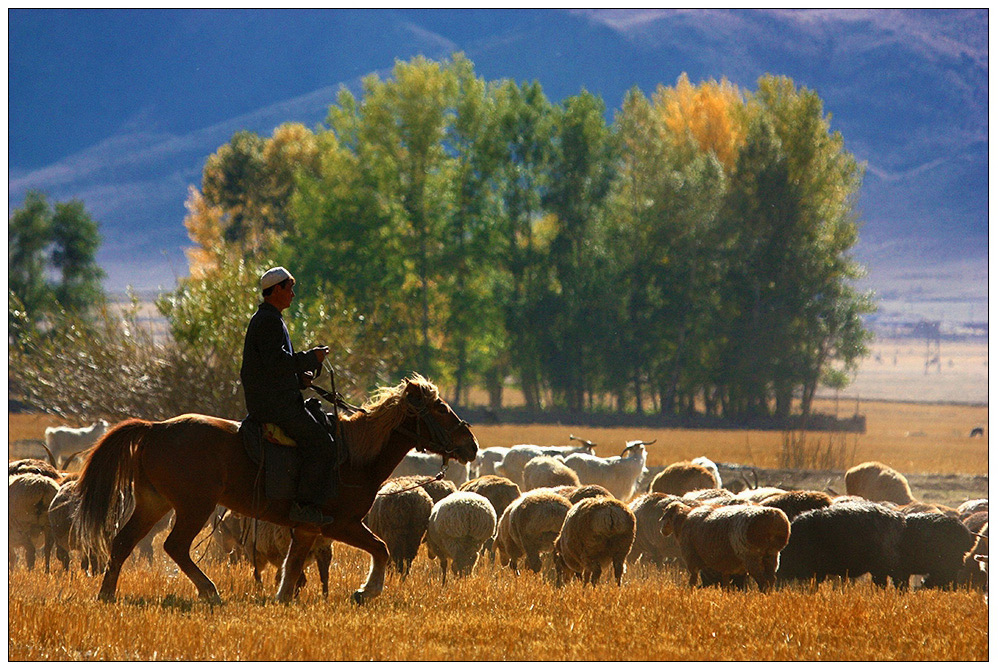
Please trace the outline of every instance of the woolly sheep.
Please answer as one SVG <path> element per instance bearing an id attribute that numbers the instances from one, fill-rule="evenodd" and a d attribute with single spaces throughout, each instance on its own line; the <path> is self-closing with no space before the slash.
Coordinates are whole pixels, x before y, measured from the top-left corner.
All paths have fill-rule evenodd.
<path id="1" fill-rule="evenodd" d="M 585 486 L 573 487 L 575 489 L 562 493 L 573 505 L 584 499 L 598 497 L 614 497 L 610 491 L 604 487 L 596 484 L 583 485 Z"/>
<path id="2" fill-rule="evenodd" d="M 434 501 L 426 490 L 420 487 L 413 488 L 407 481 L 390 480 L 381 487 L 367 516 L 365 522 L 372 532 L 384 541 L 388 547 L 391 562 L 403 580 L 408 575 L 412 562 L 416 558 L 427 527 Z"/>
<path id="3" fill-rule="evenodd" d="M 772 495 L 762 500 L 760 504 L 782 510 L 791 522 L 803 512 L 830 506 L 832 501 L 829 495 L 820 491 L 795 490 Z"/>
<path id="4" fill-rule="evenodd" d="M 855 578 L 869 572 L 875 584 L 886 587 L 888 577 L 897 574 L 900 558 L 900 547 L 906 521 L 899 512 L 868 501 L 856 502 L 834 502 L 830 507 L 803 512 L 792 522 L 790 541 L 781 556 L 781 563 L 777 576 L 780 581 L 814 579 L 820 584 L 829 574 Z"/>
<path id="5" fill-rule="evenodd" d="M 521 494 L 519 487 L 509 479 L 496 475 L 484 475 L 463 484 L 459 490 L 477 493 L 484 496 L 491 502 L 496 513 L 497 519 L 501 517 L 506 508 Z M 494 537 L 483 543 L 483 553 L 488 552 L 493 563 L 495 559 Z"/>
<path id="6" fill-rule="evenodd" d="M 690 575 L 689 584 L 695 586 L 702 570 L 709 569 L 720 573 L 722 586 L 727 587 L 733 575 L 749 574 L 757 583 L 761 591 L 768 591 L 774 586 L 780 561 L 780 552 L 786 547 L 790 534 L 790 522 L 781 510 L 755 505 L 703 505 L 691 508 L 682 502 L 671 502 L 662 516 L 662 535 L 676 534 L 680 551 Z"/>
<path id="7" fill-rule="evenodd" d="M 653 442 L 630 441 L 619 456 L 602 458 L 587 454 L 573 454 L 565 457 L 565 465 L 575 471 L 581 484 L 596 484 L 604 487 L 616 498 L 626 503 L 634 494 L 638 481 L 644 473 L 647 456 L 645 446 Z"/>
<path id="8" fill-rule="evenodd" d="M 634 542 L 627 559 L 629 563 L 635 563 L 639 560 L 645 563 L 649 563 L 661 568 L 665 562 L 676 560 L 680 557 L 678 543 L 673 535 L 665 536 L 661 533 L 661 519 L 665 509 L 670 503 L 680 499 L 673 495 L 658 493 L 646 493 L 631 501 L 628 506 L 635 518 L 636 522 Z"/>
<path id="9" fill-rule="evenodd" d="M 696 504 L 709 503 L 718 504 L 739 503 L 748 502 L 739 498 L 729 490 L 721 488 L 709 488 L 707 489 L 699 489 L 682 494 L 681 499 L 688 504 Z"/>
<path id="10" fill-rule="evenodd" d="M 466 491 L 458 491 L 435 504 L 431 511 L 426 534 L 427 553 L 431 559 L 438 558 L 441 566 L 443 583 L 446 583 L 448 563 L 450 559 L 452 572 L 458 576 L 470 574 L 476 562 L 484 542 L 495 535 L 497 522 L 494 508 L 487 498 L 479 494 Z"/>
<path id="11" fill-rule="evenodd" d="M 476 458 L 473 462 L 476 470 L 476 476 L 480 477 L 488 475 L 498 475 L 497 466 L 503 459 L 508 452 L 510 448 L 508 447 L 493 446 L 480 450 Z"/>
<path id="12" fill-rule="evenodd" d="M 49 507 L 59 488 L 57 483 L 49 477 L 32 473 L 25 473 L 8 478 L 8 547 L 10 566 L 16 565 L 16 549 L 23 548 L 28 569 L 33 570 L 35 562 L 37 542 L 44 542 L 45 572 L 50 570 L 50 556 L 53 543 L 48 514 Z"/>
<path id="13" fill-rule="evenodd" d="M 21 474 L 31 473 L 45 476 L 57 481 L 61 480 L 64 474 L 49 463 L 38 459 L 30 458 L 13 461 L 8 463 L 8 473 L 9 477 Z"/>
<path id="14" fill-rule="evenodd" d="M 623 502 L 614 498 L 597 497 L 585 499 L 575 504 L 566 515 L 561 531 L 554 543 L 553 556 L 559 586 L 563 584 L 567 576 L 573 574 L 581 578 L 584 583 L 597 584 L 603 570 L 612 565 L 617 586 L 621 586 L 625 560 L 632 547 L 635 535 L 635 516 Z"/>
<path id="15" fill-rule="evenodd" d="M 760 488 L 746 489 L 734 495 L 736 498 L 750 502 L 758 503 L 765 499 L 776 495 L 780 495 L 786 492 L 785 490 L 777 487 L 758 487 Z"/>
<path id="16" fill-rule="evenodd" d="M 435 504 L 458 489 L 453 482 L 445 479 L 438 479 L 428 476 L 411 476 L 396 477 L 387 481 L 392 482 L 397 482 L 407 487 L 418 486 L 427 492 Z"/>
<path id="17" fill-rule="evenodd" d="M 245 517 L 227 509 L 223 518 L 223 522 L 235 521 L 239 530 L 237 536 L 243 539 L 242 553 L 253 567 L 253 577 L 258 585 L 262 585 L 262 573 L 270 565 L 276 566 L 275 584 L 280 584 L 282 576 L 284 561 L 291 543 L 291 529 L 285 526 Z M 315 560 L 319 575 L 323 596 L 328 596 L 328 585 L 329 569 L 332 557 L 332 540 L 319 535 L 305 560 Z M 303 570 L 293 591 L 296 596 L 307 582 Z"/>
<path id="18" fill-rule="evenodd" d="M 45 432 L 45 443 L 48 450 L 56 461 L 56 465 L 64 467 L 76 454 L 94 445 L 105 433 L 109 426 L 106 420 L 100 419 L 90 426 L 77 428 L 63 426 L 57 427 L 46 427 Z"/>
<path id="19" fill-rule="evenodd" d="M 915 513 L 906 516 L 900 545 L 898 570 L 894 580 L 896 586 L 906 589 L 911 575 L 927 575 L 922 585 L 927 588 L 954 586 L 963 567 L 965 555 L 974 547 L 974 537 L 965 525 L 955 518 L 941 513 Z"/>
<path id="20" fill-rule="evenodd" d="M 540 488 L 559 486 L 580 486 L 579 476 L 559 458 L 550 456 L 537 456 L 528 461 L 524 467 L 523 471 L 524 489 L 529 490 Z"/>
<path id="21" fill-rule="evenodd" d="M 404 456 L 402 460 L 392 473 L 390 477 L 395 478 L 407 476 L 427 476 L 434 477 L 440 472 L 443 465 L 442 456 L 435 454 L 411 451 Z M 443 479 L 453 482 L 456 487 L 469 480 L 469 465 L 452 460 L 448 462 Z"/>
<path id="22" fill-rule="evenodd" d="M 860 464 L 849 469 L 845 475 L 846 491 L 848 495 L 857 495 L 875 502 L 884 501 L 894 502 L 900 505 L 905 505 L 914 501 L 909 485 L 904 475 L 884 464 L 875 461 L 871 461 Z"/>
<path id="23" fill-rule="evenodd" d="M 541 553 L 550 552 L 563 524 L 565 517 L 572 506 L 568 499 L 547 489 L 538 489 L 524 493 L 507 507 L 499 521 L 496 540 L 496 547 L 501 565 L 508 565 L 519 575 L 519 559 L 524 558 L 529 569 L 538 573 L 542 568 Z"/>
<path id="24" fill-rule="evenodd" d="M 81 569 L 91 575 L 95 575 L 102 571 L 103 567 L 99 557 L 94 553 L 86 553 L 78 541 L 75 534 L 72 530 L 72 521 L 80 502 L 75 494 L 76 479 L 70 479 L 60 485 L 50 504 L 48 513 L 53 542 L 57 558 L 61 561 L 65 570 L 69 569 L 72 551 L 82 551 Z"/>
<path id="25" fill-rule="evenodd" d="M 988 510 L 988 499 L 973 499 L 960 504 L 957 509 L 960 518 L 964 519 L 974 513 Z"/>
<path id="26" fill-rule="evenodd" d="M 650 492 L 660 493 L 681 496 L 689 492 L 704 489 L 720 488 L 716 483 L 712 472 L 702 465 L 687 461 L 683 461 L 670 464 L 653 478 L 650 485 Z"/>
<path id="27" fill-rule="evenodd" d="M 717 465 L 715 463 L 705 456 L 701 456 L 696 458 L 692 459 L 691 463 L 702 466 L 712 474 L 714 481 L 713 488 L 722 488 L 722 482 Z"/>
<path id="28" fill-rule="evenodd" d="M 538 456 L 560 456 L 565 457 L 572 454 L 581 453 L 593 454 L 596 444 L 571 435 L 569 439 L 581 441 L 582 445 L 560 446 L 544 446 L 521 444 L 512 446 L 502 460 L 496 466 L 496 474 L 506 477 L 524 489 L 523 470 L 527 462 L 531 459 Z"/>

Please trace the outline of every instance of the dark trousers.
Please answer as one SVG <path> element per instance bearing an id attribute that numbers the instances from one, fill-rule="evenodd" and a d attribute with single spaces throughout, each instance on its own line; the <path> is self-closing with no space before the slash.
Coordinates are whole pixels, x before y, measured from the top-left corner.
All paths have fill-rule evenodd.
<path id="1" fill-rule="evenodd" d="M 303 407 L 290 418 L 276 423 L 297 443 L 297 448 L 301 450 L 302 457 L 296 497 L 298 501 L 316 505 L 320 505 L 335 493 L 337 460 L 335 443 L 326 428 Z"/>

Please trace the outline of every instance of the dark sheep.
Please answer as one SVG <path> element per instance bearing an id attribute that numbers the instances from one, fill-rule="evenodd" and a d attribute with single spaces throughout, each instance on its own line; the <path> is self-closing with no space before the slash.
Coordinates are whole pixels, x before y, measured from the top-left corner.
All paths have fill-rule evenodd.
<path id="1" fill-rule="evenodd" d="M 590 498 L 607 497 L 612 498 L 613 496 L 611 492 L 603 486 L 596 484 L 579 486 L 575 491 L 570 492 L 566 496 L 573 505 L 585 499 Z"/>
<path id="2" fill-rule="evenodd" d="M 869 572 L 875 584 L 885 587 L 889 576 L 898 574 L 901 542 L 905 527 L 905 519 L 900 513 L 878 504 L 867 502 L 845 502 L 802 513 L 792 522 L 790 540 L 781 554 L 781 562 L 777 575 L 779 582 L 815 579 L 820 584 L 829 574 L 855 578 Z"/>
<path id="3" fill-rule="evenodd" d="M 430 495 L 421 487 L 415 487 L 410 483 L 397 480 L 389 480 L 379 490 L 365 521 L 370 530 L 385 542 L 389 550 L 390 562 L 403 580 L 408 576 L 413 561 L 417 556 L 427 528 L 430 515 L 434 502 Z"/>
<path id="4" fill-rule="evenodd" d="M 764 506 L 777 508 L 783 511 L 791 522 L 803 512 L 827 507 L 832 504 L 830 496 L 823 492 L 797 490 L 774 495 L 765 499 L 760 503 Z"/>
<path id="5" fill-rule="evenodd" d="M 916 513 L 905 516 L 905 526 L 900 547 L 900 559 L 898 573 L 894 581 L 899 588 L 907 588 L 910 576 L 917 574 L 927 575 L 923 585 L 928 588 L 953 586 L 957 581 L 960 572 L 964 565 L 964 556 L 974 547 L 974 536 L 958 519 L 939 513 Z"/>

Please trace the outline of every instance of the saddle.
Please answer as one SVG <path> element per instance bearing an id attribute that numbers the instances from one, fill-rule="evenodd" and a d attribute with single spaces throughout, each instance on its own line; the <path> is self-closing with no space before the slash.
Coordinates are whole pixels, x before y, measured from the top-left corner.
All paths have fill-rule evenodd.
<path id="1" fill-rule="evenodd" d="M 238 431 L 247 454 L 253 463 L 262 467 L 265 497 L 274 500 L 291 500 L 295 499 L 302 458 L 295 441 L 276 424 L 260 422 L 248 416 L 240 423 Z M 305 408 L 329 430 L 329 419 L 323 412 L 318 399 L 308 399 Z M 343 451 L 337 441 L 337 451 Z"/>

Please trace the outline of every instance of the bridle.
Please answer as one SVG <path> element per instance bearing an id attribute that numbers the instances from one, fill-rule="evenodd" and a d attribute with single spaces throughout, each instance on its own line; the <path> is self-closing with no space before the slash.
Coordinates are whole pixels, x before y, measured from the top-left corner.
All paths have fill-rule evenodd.
<path id="1" fill-rule="evenodd" d="M 417 418 L 415 430 L 411 430 L 403 425 L 398 426 L 393 430 L 416 441 L 418 450 L 426 452 L 426 448 L 419 445 L 428 445 L 436 447 L 435 451 L 442 454 L 445 468 L 448 458 L 456 456 L 457 448 L 454 444 L 453 435 L 458 429 L 471 427 L 469 422 L 459 419 L 458 423 L 449 430 L 445 430 L 430 411 L 429 406 L 422 400 L 418 403 L 407 396 L 405 400 L 405 415 Z M 420 430 L 425 426 L 429 434 L 424 436 Z"/>

